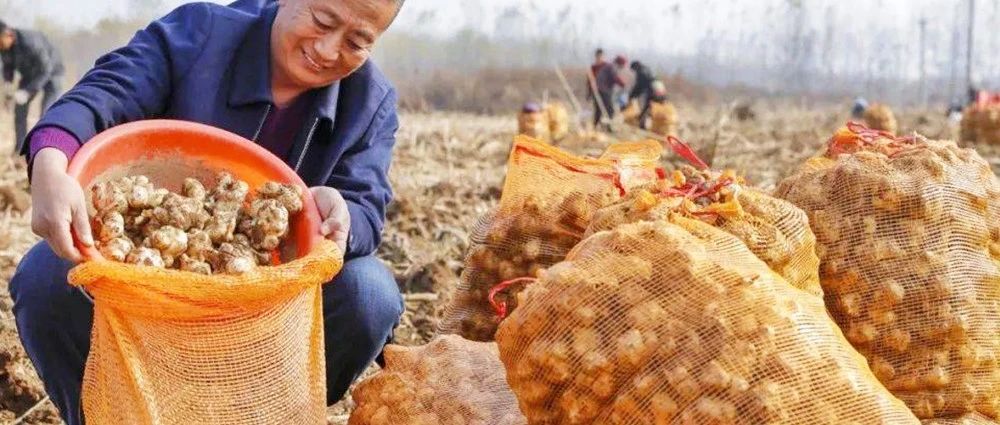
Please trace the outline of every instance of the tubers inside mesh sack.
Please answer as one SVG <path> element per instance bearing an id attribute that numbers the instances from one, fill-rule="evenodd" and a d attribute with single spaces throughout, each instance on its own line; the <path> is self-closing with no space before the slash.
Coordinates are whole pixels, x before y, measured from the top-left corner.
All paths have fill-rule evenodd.
<path id="1" fill-rule="evenodd" d="M 517 407 L 517 402 L 505 380 L 505 376 L 495 343 L 472 342 L 455 335 L 443 335 L 423 346 L 409 347 L 390 345 L 385 350 L 385 367 L 375 375 L 359 383 L 352 393 L 356 406 L 349 420 L 349 425 L 381 425 L 385 424 L 408 425 L 518 425 L 527 424 Z"/>
<path id="2" fill-rule="evenodd" d="M 700 171 L 688 166 L 684 166 L 655 183 L 633 191 L 620 201 L 596 212 L 586 234 L 609 230 L 623 224 L 644 221 L 667 220 L 672 213 L 706 222 L 735 236 L 745 243 L 755 255 L 794 286 L 817 295 L 823 295 L 818 276 L 819 261 L 815 253 L 815 237 L 811 230 L 805 213 L 787 201 L 772 197 L 746 185 L 733 171 L 720 172 L 707 170 Z"/>
<path id="3" fill-rule="evenodd" d="M 916 418 L 880 384 L 827 315 L 821 299 L 794 288 L 767 267 L 734 236 L 699 221 L 675 215 L 670 219 L 627 224 L 587 237 L 563 261 L 551 267 L 521 293 L 520 307 L 502 322 L 496 338 L 508 380 L 523 412 L 531 424 L 612 424 L 625 425 L 681 423 L 759 424 L 764 423 L 807 424 L 916 424 Z"/>
<path id="4" fill-rule="evenodd" d="M 779 184 L 776 194 L 807 211 L 817 238 L 817 251 L 821 260 L 820 277 L 829 311 L 854 347 L 868 359 L 876 376 L 921 418 L 945 418 L 976 412 L 1000 420 L 1000 296 L 1000 183 L 988 164 L 972 150 L 959 148 L 954 142 L 928 140 L 921 137 L 898 138 L 852 125 L 834 134 L 825 155 L 811 159 L 799 171 Z"/>
<path id="5" fill-rule="evenodd" d="M 561 260 L 582 238 L 595 212 L 619 199 L 630 189 L 655 180 L 654 168 L 661 149 L 657 141 L 613 143 L 599 159 L 579 157 L 533 140 L 518 137 L 510 156 L 508 172 L 499 207 L 480 220 L 473 230 L 470 247 L 459 287 L 441 322 L 441 332 L 458 333 L 471 340 L 491 341 L 500 319 L 490 301 L 490 292 L 500 284 L 519 278 L 535 276 L 543 269 Z M 517 283 L 496 294 L 494 299 L 511 309 L 516 308 L 516 294 L 524 287 Z"/>
<path id="6" fill-rule="evenodd" d="M 486 304 L 491 287 L 498 283 L 526 276 L 535 276 L 546 267 L 560 260 L 564 254 L 579 242 L 593 213 L 618 197 L 610 193 L 594 193 L 572 192 L 562 198 L 545 200 L 540 197 L 530 195 L 524 198 L 518 213 L 493 220 L 484 235 L 485 243 L 473 245 L 466 260 L 469 275 L 474 275 L 475 281 L 488 283 L 471 289 L 459 296 L 469 297 L 469 303 Z M 498 322 L 492 309 L 484 309 L 462 318 L 460 333 L 470 339 L 487 341 L 492 339 Z M 516 293 L 519 287 L 515 287 L 498 297 L 508 303 L 508 308 L 516 308 L 516 298 L 510 294 Z"/>
<path id="7" fill-rule="evenodd" d="M 288 235 L 290 216 L 302 210 L 302 193 L 298 186 L 269 182 L 258 189 L 254 199 L 248 201 L 249 185 L 222 171 L 217 177 L 217 183 L 210 191 L 198 180 L 190 178 L 184 180 L 179 194 L 154 186 L 146 176 L 128 176 L 95 184 L 91 189 L 92 217 L 98 249 L 106 259 L 146 266 L 175 269 L 205 274 L 221 273 L 238 274 L 247 272 L 258 266 L 270 265 L 272 253 Z"/>

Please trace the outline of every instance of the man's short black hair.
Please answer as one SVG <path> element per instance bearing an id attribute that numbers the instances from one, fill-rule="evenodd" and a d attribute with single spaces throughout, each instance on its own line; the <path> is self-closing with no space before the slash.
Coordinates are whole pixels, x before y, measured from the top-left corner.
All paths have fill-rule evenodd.
<path id="1" fill-rule="evenodd" d="M 603 48 L 597 48 L 595 51 L 595 56 L 598 55 L 603 55 L 604 53 L 604 52 Z"/>
<path id="2" fill-rule="evenodd" d="M 0 20 L 0 33 L 2 33 L 9 29 L 8 25 L 4 22 L 5 21 Z"/>

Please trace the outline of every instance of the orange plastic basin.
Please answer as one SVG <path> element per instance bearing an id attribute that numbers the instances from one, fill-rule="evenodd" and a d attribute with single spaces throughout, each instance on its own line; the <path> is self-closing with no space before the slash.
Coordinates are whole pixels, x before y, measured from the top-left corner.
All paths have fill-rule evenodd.
<path id="1" fill-rule="evenodd" d="M 304 190 L 303 211 L 291 217 L 289 238 L 281 249 L 283 260 L 305 256 L 322 238 L 320 231 L 320 216 L 310 192 L 299 176 L 280 159 L 255 143 L 230 132 L 198 123 L 174 120 L 147 120 L 120 125 L 101 133 L 83 145 L 69 164 L 68 173 L 80 183 L 87 197 L 88 208 L 93 212 L 90 202 L 90 188 L 94 183 L 127 175 L 144 174 L 156 185 L 179 193 L 184 178 L 196 177 L 209 187 L 215 184 L 215 174 L 220 171 L 227 171 L 248 183 L 252 191 L 268 181 L 276 181 L 300 186 Z M 77 241 L 76 245 L 88 260 L 103 258 L 96 249 L 85 247 Z"/>

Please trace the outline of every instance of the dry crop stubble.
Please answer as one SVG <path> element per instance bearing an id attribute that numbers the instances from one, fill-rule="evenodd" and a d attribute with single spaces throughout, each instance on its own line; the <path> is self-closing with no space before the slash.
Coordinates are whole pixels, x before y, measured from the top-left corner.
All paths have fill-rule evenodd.
<path id="1" fill-rule="evenodd" d="M 495 206 L 499 197 L 511 141 L 518 125 L 514 112 L 499 117 L 452 113 L 403 113 L 390 177 L 396 193 L 396 202 L 390 207 L 379 255 L 394 272 L 406 299 L 406 311 L 396 334 L 396 342 L 407 346 L 429 342 L 452 287 L 457 283 L 468 244 L 468 234 L 478 218 Z M 729 106 L 694 106 L 678 103 L 679 135 L 698 149 L 715 142 L 714 167 L 745 170 L 749 183 L 767 190 L 822 146 L 828 136 L 848 119 L 846 107 L 826 107 L 807 110 L 785 104 L 756 105 L 757 116 L 753 120 L 739 121 L 729 116 Z M 6 286 L 17 262 L 38 238 L 30 233 L 30 212 L 9 209 L 6 200 L 0 200 L 0 424 L 15 419 L 45 395 L 17 337 Z M 0 186 L 13 185 L 22 193 L 27 193 L 27 181 L 23 162 L 8 155 L 13 145 L 11 116 L 2 111 L 0 119 Z M 931 138 L 949 138 L 954 129 L 948 126 L 942 112 L 901 110 L 897 114 L 902 131 L 917 130 Z M 608 142 L 568 140 L 564 145 L 579 154 L 599 155 Z M 327 411 L 331 424 L 345 424 L 354 402 L 348 398 Z M 25 423 L 34 424 L 59 423 L 52 408 L 45 402 L 41 412 L 33 413 Z M 1000 147 L 975 146 L 996 170 L 1000 170 Z"/>

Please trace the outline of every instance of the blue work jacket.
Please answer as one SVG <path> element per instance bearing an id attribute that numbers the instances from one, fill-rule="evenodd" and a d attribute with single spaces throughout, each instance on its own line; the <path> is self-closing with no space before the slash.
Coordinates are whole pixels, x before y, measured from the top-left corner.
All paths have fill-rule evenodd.
<path id="1" fill-rule="evenodd" d="M 163 118 L 193 121 L 221 128 L 255 141 L 265 119 L 274 107 L 271 94 L 270 35 L 277 8 L 274 0 L 241 0 L 228 6 L 205 3 L 193 3 L 182 6 L 138 32 L 128 44 L 100 58 L 78 84 L 63 96 L 43 115 L 35 130 L 45 126 L 58 126 L 74 135 L 83 144 L 100 132 L 117 125 L 142 119 Z M 351 229 L 347 251 L 348 258 L 372 254 L 378 246 L 385 218 L 385 210 L 392 197 L 387 175 L 398 126 L 395 89 L 375 65 L 370 60 L 351 75 L 327 87 L 319 89 L 298 133 L 286 161 L 309 186 L 329 186 L 339 190 L 347 202 L 351 218 Z"/>

